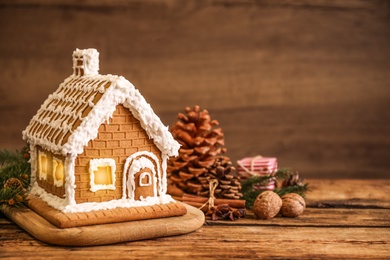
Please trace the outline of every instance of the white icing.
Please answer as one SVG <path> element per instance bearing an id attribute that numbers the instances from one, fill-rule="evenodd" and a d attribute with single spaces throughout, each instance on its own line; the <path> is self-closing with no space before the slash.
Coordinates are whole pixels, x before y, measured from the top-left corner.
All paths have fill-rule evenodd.
<path id="1" fill-rule="evenodd" d="M 83 212 L 89 212 L 95 210 L 102 210 L 118 208 L 138 207 L 145 206 L 150 206 L 158 204 L 165 204 L 170 203 L 175 201 L 171 196 L 166 194 L 162 196 L 154 197 L 146 197 L 141 200 L 123 199 L 113 200 L 105 202 L 91 202 L 75 204 L 68 204 L 66 199 L 62 199 L 47 192 L 43 188 L 39 187 L 37 183 L 34 183 L 30 192 L 45 201 L 51 206 L 57 209 L 66 213 Z"/>
<path id="2" fill-rule="evenodd" d="M 156 178 L 153 177 L 155 176 L 151 176 L 149 172 L 144 172 L 140 174 L 139 181 L 139 186 L 142 187 L 146 187 L 152 185 L 153 181 L 152 182 L 153 178 L 155 182 Z M 146 178 L 146 182 L 144 181 Z"/>
<path id="3" fill-rule="evenodd" d="M 69 205 L 76 205 L 75 194 L 76 185 L 75 184 L 75 171 L 74 173 L 75 166 L 75 157 L 77 156 L 70 155 L 66 158 L 65 163 L 65 176 L 66 174 L 65 181 L 65 194 L 66 204 Z"/>
<path id="4" fill-rule="evenodd" d="M 166 194 L 167 190 L 167 161 L 169 158 L 166 154 L 162 154 L 162 165 L 161 163 L 162 169 L 162 176 L 160 178 L 160 194 Z"/>
<path id="5" fill-rule="evenodd" d="M 30 193 L 35 195 L 39 197 L 43 200 L 45 201 L 51 206 L 62 211 L 64 211 L 66 206 L 68 205 L 67 200 L 46 192 L 43 188 L 39 187 L 37 182 L 36 182 L 32 184 L 32 189 L 31 187 Z"/>
<path id="6" fill-rule="evenodd" d="M 37 162 L 36 164 L 37 160 L 36 146 L 33 145 L 29 145 L 30 155 L 29 163 L 30 163 L 31 169 L 30 186 L 31 189 L 31 185 L 36 182 Z"/>
<path id="7" fill-rule="evenodd" d="M 116 169 L 116 164 L 114 159 L 108 158 L 101 158 L 97 159 L 94 159 L 90 160 L 90 165 L 89 169 L 90 177 L 90 189 L 93 193 L 99 190 L 106 190 L 104 189 L 114 190 L 116 189 L 115 185 L 116 177 L 115 173 Z M 110 166 L 111 168 L 111 173 L 112 183 L 110 184 L 95 184 L 95 175 L 94 171 L 97 171 L 99 166 L 100 167 L 102 166 Z"/>
<path id="8" fill-rule="evenodd" d="M 81 49 L 76 49 L 73 53 L 73 64 L 74 74 L 78 76 L 77 69 L 83 69 L 84 73 L 84 75 L 97 75 L 99 70 L 99 54 L 97 50 L 95 49 L 87 49 L 79 50 Z M 82 65 L 78 65 L 77 62 L 78 60 L 82 61 Z"/>

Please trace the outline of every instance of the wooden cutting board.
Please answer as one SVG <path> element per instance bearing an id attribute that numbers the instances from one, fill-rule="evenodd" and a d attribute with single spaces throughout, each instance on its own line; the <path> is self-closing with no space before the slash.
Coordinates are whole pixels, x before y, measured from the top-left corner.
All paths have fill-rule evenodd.
<path id="1" fill-rule="evenodd" d="M 117 223 L 89 226 L 69 228 L 58 228 L 50 223 L 33 211 L 26 207 L 17 208 L 3 205 L 1 209 L 6 216 L 35 238 L 42 241 L 50 244 L 70 246 L 86 246 L 101 245 L 140 240 L 162 237 L 186 234 L 194 231 L 198 229 L 203 225 L 205 220 L 204 213 L 198 209 L 188 205 L 184 204 L 187 210 L 186 214 L 182 216 L 147 220 L 133 221 Z"/>

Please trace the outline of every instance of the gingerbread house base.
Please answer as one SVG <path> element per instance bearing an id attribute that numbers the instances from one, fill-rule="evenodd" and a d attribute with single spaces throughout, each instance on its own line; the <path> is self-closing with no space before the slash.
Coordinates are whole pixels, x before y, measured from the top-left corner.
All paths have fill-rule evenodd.
<path id="1" fill-rule="evenodd" d="M 125 208 L 116 208 L 112 209 L 86 212 L 70 213 L 65 213 L 50 206 L 47 203 L 36 196 L 30 194 L 28 197 L 28 206 L 34 211 L 52 224 L 59 228 L 66 228 L 91 225 L 104 224 L 130 221 L 170 217 L 183 215 L 186 213 L 186 209 L 181 203 L 173 202 L 165 204 L 160 204 L 148 206 Z"/>
<path id="2" fill-rule="evenodd" d="M 75 227 L 71 228 L 58 228 L 39 215 L 34 211 L 27 207 L 23 207 L 17 208 L 4 205 L 0 208 L 3 213 L 11 220 L 31 235 L 37 239 L 50 244 L 68 246 L 87 246 L 102 245 L 133 241 L 163 237 L 186 234 L 194 231 L 198 229 L 204 224 L 205 218 L 203 212 L 191 206 L 177 202 L 187 210 L 184 215 L 180 216 L 142 220 L 138 220 L 114 223 Z"/>

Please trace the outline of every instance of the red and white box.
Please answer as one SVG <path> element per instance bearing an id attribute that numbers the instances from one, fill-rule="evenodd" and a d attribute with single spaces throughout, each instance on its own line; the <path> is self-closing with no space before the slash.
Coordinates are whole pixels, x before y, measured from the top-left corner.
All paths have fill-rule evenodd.
<path id="1" fill-rule="evenodd" d="M 248 157 L 241 159 L 237 161 L 237 172 L 240 177 L 242 181 L 255 176 L 266 176 L 273 175 L 278 169 L 277 159 L 274 157 L 268 157 L 257 156 L 253 157 Z M 255 189 L 264 189 L 271 190 L 275 189 L 275 180 L 270 178 L 269 182 L 258 185 L 256 185 Z"/>

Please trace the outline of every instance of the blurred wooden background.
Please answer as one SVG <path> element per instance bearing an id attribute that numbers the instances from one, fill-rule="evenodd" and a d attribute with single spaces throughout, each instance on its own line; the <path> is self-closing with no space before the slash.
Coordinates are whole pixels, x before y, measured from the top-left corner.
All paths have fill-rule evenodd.
<path id="1" fill-rule="evenodd" d="M 390 1 L 382 0 L 297 1 L 201 0 L 91 1 L 0 0 L 0 148 L 22 148 L 21 132 L 44 100 L 72 71 L 72 53 L 75 48 L 97 48 L 100 53 L 100 73 L 123 75 L 138 88 L 167 126 L 173 123 L 178 112 L 197 104 L 209 110 L 213 118 L 218 120 L 225 134 L 228 154 L 233 160 L 258 154 L 277 157 L 280 166 L 296 168 L 306 178 L 330 177 L 335 178 L 389 178 L 390 164 Z"/>

